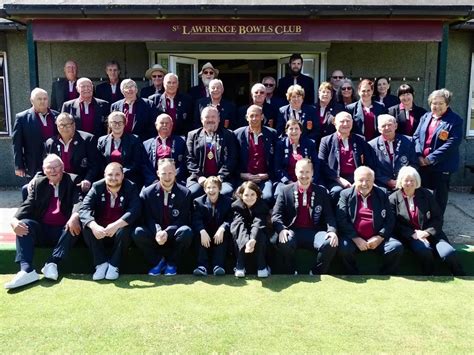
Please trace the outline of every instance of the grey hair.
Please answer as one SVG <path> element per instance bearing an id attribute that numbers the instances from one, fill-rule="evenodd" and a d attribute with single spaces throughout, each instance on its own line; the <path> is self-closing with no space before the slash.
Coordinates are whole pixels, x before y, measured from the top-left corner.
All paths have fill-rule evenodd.
<path id="1" fill-rule="evenodd" d="M 430 106 L 435 97 L 443 97 L 447 105 L 449 105 L 452 97 L 452 92 L 444 88 L 438 90 L 434 90 L 428 97 L 428 103 Z"/>
<path id="2" fill-rule="evenodd" d="M 397 177 L 396 184 L 396 188 L 401 189 L 402 189 L 402 181 L 405 177 L 410 176 L 414 178 L 416 182 L 415 189 L 419 188 L 421 185 L 421 179 L 420 175 L 417 171 L 416 169 L 411 166 L 403 166 L 400 170 Z"/>

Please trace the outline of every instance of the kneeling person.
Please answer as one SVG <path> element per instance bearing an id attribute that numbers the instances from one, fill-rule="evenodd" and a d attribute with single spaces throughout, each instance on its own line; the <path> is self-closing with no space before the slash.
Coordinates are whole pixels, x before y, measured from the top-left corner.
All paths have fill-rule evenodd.
<path id="1" fill-rule="evenodd" d="M 79 207 L 79 197 L 80 191 L 77 186 L 80 179 L 76 176 L 64 173 L 64 165 L 61 159 L 56 154 L 50 154 L 43 160 L 43 171 L 45 175 L 35 178 L 32 183 L 32 188 L 27 197 L 18 210 L 11 223 L 12 228 L 16 235 L 16 262 L 20 264 L 21 269 L 16 275 L 13 280 L 5 284 L 5 288 L 10 289 L 26 285 L 38 280 L 39 276 L 33 268 L 32 264 L 35 245 L 55 246 L 53 252 L 42 270 L 45 277 L 56 281 L 58 277 L 57 264 L 63 259 L 69 249 L 73 237 L 79 235 L 81 231 L 79 215 L 76 211 Z"/>
<path id="2" fill-rule="evenodd" d="M 192 231 L 190 227 L 191 195 L 189 190 L 176 182 L 176 168 L 173 159 L 166 158 L 158 161 L 158 175 L 159 181 L 143 189 L 140 195 L 143 204 L 145 225 L 136 228 L 133 235 L 134 242 L 144 254 L 145 258 L 150 264 L 155 265 L 148 274 L 152 276 L 156 276 L 164 272 L 166 276 L 176 275 L 178 262 L 186 250 L 190 247 L 192 240 Z"/>
<path id="3" fill-rule="evenodd" d="M 303 158 L 296 163 L 295 173 L 298 181 L 284 187 L 278 196 L 272 215 L 272 222 L 275 230 L 278 234 L 278 247 L 284 256 L 286 271 L 291 274 L 295 273 L 294 253 L 298 247 L 315 251 L 315 259 L 310 274 L 324 274 L 328 271 L 330 264 L 337 250 L 338 242 L 336 223 L 329 196 L 324 188 L 313 183 L 313 164 L 309 159 Z"/>
<path id="4" fill-rule="evenodd" d="M 93 275 L 93 280 L 100 280 L 104 279 L 113 280 L 119 278 L 119 269 L 122 256 L 130 245 L 131 226 L 139 216 L 141 208 L 138 191 L 134 183 L 124 178 L 123 166 L 116 162 L 112 162 L 105 167 L 104 179 L 95 182 L 83 202 L 80 212 L 81 221 L 84 227 L 83 233 L 85 242 L 91 250 L 96 271 Z M 113 244 L 110 258 L 106 256 L 105 244 Z"/>

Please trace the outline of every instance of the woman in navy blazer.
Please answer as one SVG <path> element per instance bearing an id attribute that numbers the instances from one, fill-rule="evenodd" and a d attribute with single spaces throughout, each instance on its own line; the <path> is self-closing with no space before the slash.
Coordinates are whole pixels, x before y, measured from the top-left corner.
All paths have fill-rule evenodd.
<path id="1" fill-rule="evenodd" d="M 316 112 L 319 116 L 320 132 L 320 138 L 331 134 L 336 131 L 334 124 L 334 118 L 336 114 L 344 110 L 344 106 L 333 99 L 333 87 L 329 82 L 324 82 L 319 86 L 318 93 L 318 101 L 315 106 L 316 108 Z M 316 145 L 319 147 L 319 140 Z"/>
<path id="2" fill-rule="evenodd" d="M 419 174 L 413 167 L 407 166 L 400 169 L 398 176 L 396 186 L 398 189 L 390 195 L 390 201 L 393 213 L 396 217 L 396 221 L 394 231 L 396 238 L 401 241 L 414 252 L 421 261 L 423 273 L 427 275 L 432 275 L 434 268 L 434 260 L 436 254 L 448 264 L 453 275 L 464 275 L 464 271 L 456 255 L 455 249 L 451 246 L 446 236 L 442 230 L 442 215 L 432 193 L 427 189 L 421 187 L 421 179 Z"/>
<path id="3" fill-rule="evenodd" d="M 405 135 L 412 136 L 416 130 L 419 124 L 421 118 L 427 111 L 423 108 L 414 104 L 414 90 L 412 86 L 408 84 L 402 84 L 397 91 L 397 95 L 400 100 L 400 104 L 388 108 L 388 113 L 396 118 L 398 125 L 397 132 Z"/>
<path id="4" fill-rule="evenodd" d="M 375 101 L 383 105 L 387 109 L 400 103 L 400 102 L 397 96 L 391 94 L 390 87 L 390 82 L 388 78 L 384 76 L 380 76 L 382 77 L 377 78 L 375 82 L 375 88 L 374 101 Z"/>

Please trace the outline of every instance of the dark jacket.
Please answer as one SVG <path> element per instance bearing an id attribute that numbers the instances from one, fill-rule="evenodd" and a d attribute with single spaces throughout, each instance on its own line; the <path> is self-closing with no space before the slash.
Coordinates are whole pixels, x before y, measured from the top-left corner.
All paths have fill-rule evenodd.
<path id="1" fill-rule="evenodd" d="M 232 200 L 228 197 L 221 195 L 219 196 L 213 212 L 212 204 L 206 195 L 196 198 L 193 202 L 194 210 L 193 208 L 192 223 L 194 234 L 199 234 L 200 230 L 205 230 L 209 232 L 209 224 L 211 220 L 214 220 L 217 228 L 222 227 L 226 232 L 230 232 L 230 224 L 232 220 Z"/>
<path id="2" fill-rule="evenodd" d="M 63 107 L 64 102 L 68 101 L 69 85 L 69 81 L 65 78 L 59 78 L 52 83 L 51 102 L 51 108 L 58 111 Z M 75 81 L 73 85 L 74 86 L 75 98 L 80 97 L 76 90 L 76 85 L 77 81 Z"/>
<path id="3" fill-rule="evenodd" d="M 232 130 L 238 127 L 236 105 L 232 102 L 222 97 L 218 108 L 220 116 L 219 128 L 224 128 Z M 197 128 L 201 127 L 201 113 L 204 108 L 211 105 L 211 97 L 206 97 L 196 101 L 194 111 L 194 127 Z"/>
<path id="4" fill-rule="evenodd" d="M 104 135 L 107 129 L 105 129 L 108 115 L 110 112 L 110 104 L 106 101 L 96 98 L 92 98 L 91 104 L 93 105 L 94 113 L 94 131 L 90 132 L 97 137 Z M 82 130 L 81 112 L 80 107 L 80 102 L 79 98 L 73 100 L 67 101 L 62 106 L 61 112 L 66 112 L 70 114 L 74 117 L 76 123 L 76 127 L 78 130 Z"/>
<path id="5" fill-rule="evenodd" d="M 245 246 L 246 242 L 251 239 L 256 239 L 259 232 L 266 232 L 266 223 L 269 212 L 269 209 L 265 202 L 261 199 L 257 199 L 256 203 L 249 209 L 244 204 L 241 199 L 238 199 L 232 203 L 233 217 L 231 224 L 231 233 L 239 248 L 240 249 Z"/>
<path id="6" fill-rule="evenodd" d="M 277 121 L 279 110 L 273 106 L 265 102 L 264 103 L 262 108 L 263 116 L 263 125 L 275 129 Z M 238 122 L 235 128 L 243 127 L 249 124 L 246 118 L 247 110 L 251 105 L 245 105 L 238 108 Z"/>
<path id="7" fill-rule="evenodd" d="M 303 74 L 299 74 L 296 78 L 297 84 L 303 87 L 305 94 L 304 103 L 308 105 L 314 105 L 315 101 L 315 89 L 314 80 L 310 77 Z M 287 91 L 290 86 L 294 85 L 294 77 L 290 74 L 283 77 L 278 80 L 277 91 L 277 95 L 282 98 L 286 98 Z"/>
<path id="8" fill-rule="evenodd" d="M 350 113 L 352 116 L 354 123 L 353 127 L 352 132 L 359 134 L 364 135 L 365 130 L 364 123 L 364 114 L 362 102 L 363 101 L 359 100 L 347 106 L 346 107 L 346 111 Z M 375 117 L 374 123 L 375 135 L 377 136 L 380 134 L 378 130 L 378 121 L 377 117 L 381 114 L 387 113 L 387 109 L 382 105 L 372 100 L 372 107 L 371 111 L 374 113 Z"/>
<path id="9" fill-rule="evenodd" d="M 120 89 L 120 86 L 121 80 L 116 84 L 116 88 L 115 99 L 112 94 L 112 89 L 109 81 L 107 79 L 107 81 L 100 84 L 96 86 L 95 91 L 95 97 L 106 101 L 112 104 L 117 101 L 123 99 L 124 97 Z"/>
<path id="10" fill-rule="evenodd" d="M 177 135 L 181 135 L 185 136 L 189 131 L 193 129 L 193 111 L 192 100 L 189 95 L 177 93 L 174 100 L 176 111 L 176 119 L 174 122 L 173 130 L 173 134 Z M 162 94 L 157 94 L 153 95 L 148 98 L 151 101 L 156 113 L 155 117 L 163 113 L 169 113 L 166 110 L 166 98 L 164 93 Z"/>
<path id="11" fill-rule="evenodd" d="M 413 135 L 417 128 L 419 124 L 421 117 L 427 112 L 424 108 L 414 105 L 413 104 L 412 110 L 414 118 L 413 127 L 413 131 L 408 133 L 406 125 L 408 120 L 405 110 L 400 110 L 400 105 L 398 104 L 394 106 L 388 108 L 388 113 L 396 118 L 398 126 L 397 129 L 397 133 L 409 135 Z"/>
<path id="12" fill-rule="evenodd" d="M 300 119 L 303 126 L 303 135 L 318 142 L 320 137 L 320 132 L 319 117 L 314 106 L 303 104 L 301 108 Z M 285 136 L 285 127 L 287 122 L 291 117 L 291 109 L 290 105 L 280 107 L 277 123 L 276 129 L 279 136 Z"/>
<path id="13" fill-rule="evenodd" d="M 136 135 L 143 141 L 152 137 L 156 134 L 156 131 L 154 123 L 157 115 L 154 109 L 150 100 L 141 98 L 137 98 L 133 105 L 133 110 L 135 117 L 134 123 L 132 127 L 132 133 Z M 112 104 L 111 111 L 117 111 L 124 112 L 125 98 Z"/>
<path id="14" fill-rule="evenodd" d="M 335 101 L 331 101 L 327 107 L 326 107 L 324 116 L 322 124 L 320 124 L 320 138 L 325 137 L 337 131 L 334 124 L 334 119 L 337 114 L 345 109 L 343 105 L 338 103 Z M 319 117 L 320 113 L 320 104 L 318 101 L 315 106 L 317 117 Z M 317 143 L 319 147 L 319 142 L 317 142 Z"/>

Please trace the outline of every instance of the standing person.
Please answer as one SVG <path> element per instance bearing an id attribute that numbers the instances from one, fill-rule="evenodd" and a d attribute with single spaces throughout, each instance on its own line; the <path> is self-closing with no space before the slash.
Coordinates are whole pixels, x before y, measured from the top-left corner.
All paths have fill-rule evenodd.
<path id="1" fill-rule="evenodd" d="M 387 109 L 400 103 L 399 99 L 395 96 L 391 94 L 390 86 L 390 82 L 388 78 L 383 76 L 376 79 L 375 84 L 375 89 L 374 100 L 383 105 Z"/>
<path id="2" fill-rule="evenodd" d="M 345 79 L 345 76 L 342 70 L 337 69 L 332 72 L 332 73 L 328 80 L 332 86 L 333 90 L 332 91 L 332 102 L 337 102 L 337 93 Z"/>
<path id="3" fill-rule="evenodd" d="M 157 173 L 159 181 L 143 189 L 140 195 L 144 213 L 144 225 L 136 228 L 133 234 L 134 242 L 143 253 L 146 261 L 151 265 L 156 265 L 149 270 L 148 275 L 156 276 L 162 273 L 166 276 L 176 275 L 177 267 L 185 252 L 191 245 L 193 232 L 189 226 L 192 204 L 191 195 L 188 189 L 176 182 L 176 169 L 172 159 L 159 160 Z"/>
<path id="4" fill-rule="evenodd" d="M 384 255 L 384 261 L 380 273 L 384 275 L 396 273 L 398 268 L 403 249 L 402 244 L 392 236 L 395 219 L 386 193 L 374 185 L 375 174 L 373 170 L 367 167 L 358 167 L 354 173 L 354 186 L 347 188 L 341 192 L 336 212 L 338 230 L 341 237 L 339 252 L 346 270 L 350 274 L 359 274 L 355 258 L 356 252 L 363 252 L 372 250 Z"/>
<path id="5" fill-rule="evenodd" d="M 222 183 L 215 175 L 207 178 L 204 184 L 205 195 L 194 200 L 194 205 L 192 223 L 194 232 L 198 245 L 198 266 L 192 273 L 197 276 L 205 276 L 208 274 L 209 260 L 209 254 L 212 254 L 212 271 L 215 276 L 221 276 L 225 274 L 225 270 L 224 266 L 225 262 L 227 247 L 231 239 L 230 230 L 230 224 L 232 220 L 232 200 L 228 197 L 220 195 L 220 191 Z"/>
<path id="6" fill-rule="evenodd" d="M 163 82 L 164 84 L 164 93 L 150 96 L 149 98 L 158 115 L 164 113 L 168 114 L 173 119 L 173 134 L 186 136 L 189 131 L 192 130 L 193 122 L 192 115 L 193 113 L 192 100 L 189 95 L 178 93 L 179 84 L 179 80 L 177 75 L 173 73 L 169 73 L 165 75 Z"/>
<path id="7" fill-rule="evenodd" d="M 123 99 L 124 97 L 120 89 L 120 85 L 121 81 L 120 74 L 121 72 L 120 65 L 116 60 L 111 60 L 106 62 L 105 66 L 105 70 L 107 77 L 107 81 L 100 84 L 96 87 L 95 96 L 100 99 L 104 100 L 112 104 L 117 101 Z"/>
<path id="8" fill-rule="evenodd" d="M 327 82 L 323 82 L 319 87 L 318 92 L 318 101 L 315 106 L 316 108 L 316 112 L 319 116 L 320 134 L 320 138 L 324 137 L 331 134 L 335 132 L 334 118 L 338 112 L 344 111 L 344 107 L 335 100 L 333 100 L 333 96 L 334 90 L 331 84 Z M 318 147 L 320 142 L 316 142 Z"/>
<path id="9" fill-rule="evenodd" d="M 274 158 L 275 146 L 277 139 L 277 135 L 275 130 L 269 127 L 263 126 L 263 115 L 262 108 L 257 105 L 253 105 L 247 108 L 246 117 L 249 126 L 239 128 L 234 132 L 238 145 L 240 162 L 238 170 L 242 181 L 252 181 L 257 184 L 262 192 L 262 197 L 268 205 L 272 205 L 274 200 L 272 191 L 274 178 Z"/>
<path id="10" fill-rule="evenodd" d="M 421 118 L 427 111 L 423 108 L 414 104 L 414 90 L 412 86 L 408 84 L 402 84 L 397 91 L 397 95 L 400 100 L 400 104 L 388 108 L 389 114 L 395 117 L 397 120 L 398 125 L 397 132 L 412 137 L 417 128 Z"/>
<path id="11" fill-rule="evenodd" d="M 272 215 L 272 221 L 274 229 L 278 236 L 278 248 L 284 256 L 286 273 L 292 274 L 296 273 L 294 254 L 297 248 L 309 249 L 314 252 L 314 260 L 309 274 L 327 274 L 331 262 L 337 251 L 338 241 L 336 221 L 326 189 L 313 183 L 313 166 L 310 159 L 300 159 L 296 164 L 295 172 L 297 177 L 297 182 L 285 186 L 277 198 Z"/>
<path id="12" fill-rule="evenodd" d="M 122 167 L 119 163 L 113 162 L 106 166 L 104 173 L 104 179 L 95 182 L 84 199 L 80 212 L 81 221 L 84 229 L 83 233 L 84 239 L 91 251 L 95 268 L 92 280 L 116 280 L 119 276 L 119 270 L 123 256 L 126 252 L 130 244 L 130 236 L 133 224 L 140 215 L 141 206 L 137 188 L 133 183 L 125 178 Z M 110 257 L 107 257 L 105 247 L 112 244 Z"/>
<path id="13" fill-rule="evenodd" d="M 94 136 L 86 132 L 75 130 L 75 124 L 74 117 L 67 113 L 62 113 L 57 117 L 56 124 L 59 134 L 48 139 L 45 144 L 45 151 L 49 154 L 53 153 L 61 157 L 64 165 L 64 172 L 78 175 L 80 183 L 81 190 L 84 194 L 88 192 L 92 184 L 98 177 L 100 166 L 98 161 L 97 140 Z"/>
<path id="14" fill-rule="evenodd" d="M 279 79 L 278 84 L 278 93 L 280 97 L 284 98 L 289 88 L 294 85 L 298 85 L 301 86 L 306 94 L 304 98 L 304 103 L 308 105 L 313 105 L 315 101 L 315 89 L 314 80 L 310 77 L 306 75 L 302 74 L 303 64 L 303 59 L 300 53 L 295 53 L 290 56 L 288 64 L 288 72 L 286 76 Z"/>
<path id="15" fill-rule="evenodd" d="M 75 177 L 64 172 L 64 166 L 58 155 L 50 154 L 43 160 L 43 168 L 44 176 L 40 176 L 34 179 L 28 197 L 22 204 L 16 213 L 11 223 L 11 227 L 16 235 L 16 261 L 20 266 L 20 270 L 11 281 L 5 284 L 6 289 L 16 288 L 36 281 L 40 278 L 33 267 L 33 256 L 35 246 L 45 245 L 54 247 L 52 254 L 42 269 L 44 276 L 49 279 L 58 280 L 58 264 L 66 256 L 74 237 L 80 235 L 81 227 L 77 211 L 79 206 L 79 193 Z"/>
<path id="16" fill-rule="evenodd" d="M 398 189 L 394 193 L 390 195 L 390 201 L 394 215 L 396 216 L 396 221 L 394 233 L 396 237 L 412 250 L 421 261 L 423 273 L 426 275 L 432 275 L 434 268 L 434 261 L 435 255 L 439 257 L 448 264 L 453 275 L 458 276 L 464 276 L 465 274 L 453 248 L 442 230 L 442 222 L 443 218 L 431 191 L 421 187 L 421 179 L 419 173 L 412 167 L 402 167 L 399 173 L 396 184 Z"/>
<path id="17" fill-rule="evenodd" d="M 287 104 L 286 100 L 282 98 L 277 96 L 277 92 L 276 81 L 274 77 L 270 76 L 267 76 L 262 79 L 262 83 L 265 87 L 266 91 L 266 95 L 265 102 L 273 106 L 277 111 L 278 112 L 280 107 L 281 107 Z"/>
<path id="18" fill-rule="evenodd" d="M 261 107 L 263 116 L 263 125 L 267 126 L 271 128 L 275 128 L 278 114 L 278 110 L 273 106 L 267 103 L 265 99 L 266 97 L 266 87 L 262 84 L 258 83 L 253 85 L 251 89 L 251 104 L 247 105 L 241 106 L 238 111 L 238 123 L 235 128 L 239 127 L 243 127 L 247 125 L 247 110 L 250 106 L 255 105 Z"/>
<path id="19" fill-rule="evenodd" d="M 251 181 L 246 181 L 236 190 L 236 201 L 232 204 L 233 218 L 231 225 L 231 231 L 234 242 L 235 252 L 237 260 L 235 270 L 235 276 L 240 278 L 246 275 L 245 263 L 246 254 L 252 254 L 256 258 L 257 266 L 257 276 L 264 279 L 270 275 L 265 258 L 268 241 L 268 236 L 266 230 L 266 223 L 269 212 L 269 208 L 261 198 L 261 192 L 257 185 Z"/>
<path id="20" fill-rule="evenodd" d="M 42 171 L 42 166 L 44 147 L 44 142 L 55 135 L 56 131 L 55 120 L 59 112 L 50 109 L 48 105 L 49 101 L 47 92 L 40 88 L 36 88 L 31 91 L 30 100 L 32 107 L 17 114 L 15 120 L 12 138 L 15 172 L 15 176 L 32 178 L 38 172 Z"/>
<path id="21" fill-rule="evenodd" d="M 59 78 L 53 82 L 52 86 L 51 99 L 51 107 L 55 110 L 59 111 L 62 107 L 64 102 L 72 100 L 78 98 L 79 94 L 76 88 L 76 82 L 78 78 L 78 66 L 76 62 L 72 60 L 67 60 L 64 66 L 64 78 Z"/>
<path id="22" fill-rule="evenodd" d="M 155 64 L 145 72 L 145 77 L 149 80 L 151 80 L 152 84 L 141 89 L 140 93 L 140 97 L 146 99 L 151 96 L 155 94 L 161 94 L 164 92 L 163 81 L 164 77 L 167 73 L 167 70 L 163 68 L 160 64 Z"/>
<path id="23" fill-rule="evenodd" d="M 213 66 L 209 61 L 202 66 L 201 70 L 198 75 L 200 78 L 199 85 L 191 87 L 188 93 L 191 96 L 193 104 L 197 101 L 202 98 L 209 97 L 210 95 L 209 85 L 210 81 L 218 77 L 219 73 L 219 70 Z"/>
<path id="24" fill-rule="evenodd" d="M 120 85 L 120 90 L 123 94 L 124 98 L 116 102 L 111 105 L 111 112 L 118 111 L 124 113 L 127 119 L 124 129 L 126 133 L 131 133 L 138 136 L 141 141 L 151 138 L 153 135 L 153 124 L 156 114 L 151 101 L 146 98 L 142 98 L 138 97 L 138 88 L 136 82 L 131 79 L 124 79 Z"/>
<path id="25" fill-rule="evenodd" d="M 346 107 L 347 106 L 357 101 L 358 99 L 354 87 L 352 80 L 351 80 L 347 78 L 341 81 L 341 84 L 336 93 L 336 101 Z"/>
<path id="26" fill-rule="evenodd" d="M 423 115 L 413 137 L 416 151 L 419 161 L 421 178 L 423 187 L 433 190 L 435 198 L 440 207 L 443 216 L 447 205 L 450 179 L 451 174 L 457 171 L 459 166 L 459 145 L 461 144 L 463 132 L 463 125 L 462 118 L 451 110 L 449 106 L 452 96 L 451 92 L 444 88 L 442 89 L 433 91 L 428 97 L 428 101 L 431 111 Z"/>
<path id="27" fill-rule="evenodd" d="M 359 84 L 358 89 L 358 93 L 360 100 L 347 106 L 346 107 L 346 111 L 350 113 L 354 121 L 354 132 L 363 135 L 367 141 L 369 141 L 377 136 L 378 136 L 377 125 L 377 118 L 379 115 L 387 112 L 384 106 L 374 101 L 373 102 L 374 83 L 368 79 L 364 79 Z"/>
<path id="28" fill-rule="evenodd" d="M 396 133 L 397 125 L 396 119 L 392 116 L 387 114 L 383 114 L 379 116 L 378 125 L 378 129 L 381 135 L 370 141 L 369 144 L 375 153 L 376 173 L 376 182 L 378 186 L 387 189 L 388 192 L 395 190 L 397 177 L 400 170 L 403 166 L 411 165 L 418 168 L 418 161 L 413 141 L 409 138 L 403 135 Z"/>
<path id="29" fill-rule="evenodd" d="M 227 196 L 231 196 L 233 192 L 234 173 L 237 162 L 237 149 L 236 140 L 232 132 L 224 128 L 219 128 L 219 112 L 217 108 L 209 106 L 202 109 L 201 116 L 202 127 L 189 132 L 187 139 L 187 167 L 190 174 L 187 180 L 187 186 L 190 190 L 193 198 L 200 197 L 203 193 L 203 184 L 207 177 L 212 176 L 216 176 L 222 181 L 222 188 L 221 193 Z"/>
<path id="30" fill-rule="evenodd" d="M 79 97 L 73 100 L 67 101 L 62 106 L 61 112 L 66 112 L 72 115 L 76 121 L 76 125 L 78 129 L 92 134 L 99 137 L 105 133 L 105 122 L 110 109 L 110 104 L 106 101 L 93 97 L 93 85 L 91 80 L 87 78 L 81 78 L 77 80 L 77 92 L 79 93 Z"/>

